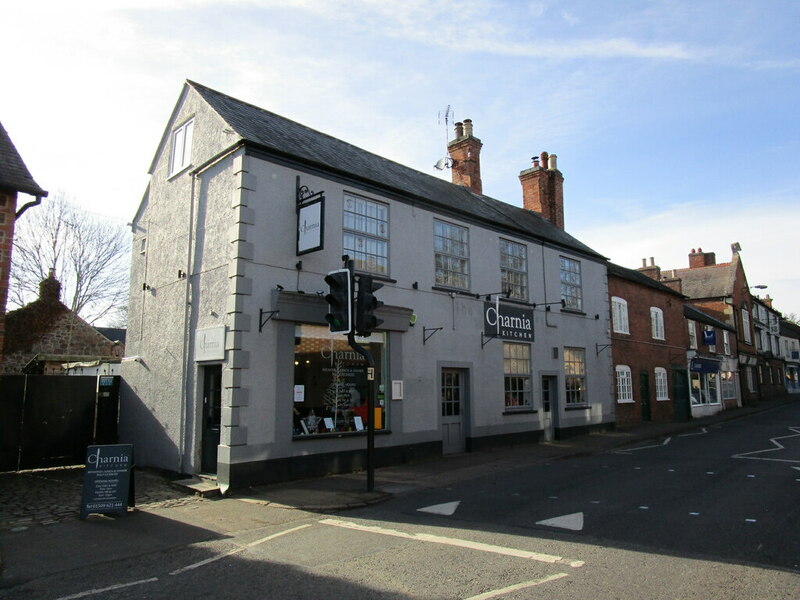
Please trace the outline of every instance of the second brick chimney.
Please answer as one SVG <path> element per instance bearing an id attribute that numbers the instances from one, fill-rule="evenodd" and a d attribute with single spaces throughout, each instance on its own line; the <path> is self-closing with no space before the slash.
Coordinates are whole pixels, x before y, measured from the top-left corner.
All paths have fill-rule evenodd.
<path id="1" fill-rule="evenodd" d="M 659 266 L 655 265 L 654 257 L 650 257 L 650 264 L 648 267 L 646 258 L 642 258 L 642 266 L 637 270 L 641 273 L 656 281 L 661 281 L 661 270 Z"/>
<path id="2" fill-rule="evenodd" d="M 698 250 L 692 249 L 689 255 L 689 268 L 692 269 L 716 265 L 715 252 L 703 252 L 702 248 L 697 248 Z"/>
<path id="3" fill-rule="evenodd" d="M 448 143 L 448 151 L 452 161 L 451 170 L 453 183 L 467 187 L 476 194 L 482 194 L 482 185 L 480 173 L 480 151 L 482 147 L 482 141 L 473 135 L 473 127 L 471 119 L 466 119 L 455 124 L 455 139 Z"/>
<path id="4" fill-rule="evenodd" d="M 564 230 L 563 197 L 563 176 L 557 168 L 556 155 L 550 155 L 546 152 L 542 152 L 540 156 L 532 159 L 533 163 L 532 167 L 521 172 L 519 176 L 523 192 L 523 207 L 541 214 L 546 219 L 561 229 Z"/>

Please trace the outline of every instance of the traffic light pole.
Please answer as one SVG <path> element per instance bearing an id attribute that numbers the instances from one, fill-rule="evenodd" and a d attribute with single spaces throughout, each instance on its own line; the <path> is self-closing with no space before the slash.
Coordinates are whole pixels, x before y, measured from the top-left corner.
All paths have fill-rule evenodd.
<path id="1" fill-rule="evenodd" d="M 367 491 L 370 492 L 374 491 L 374 434 L 376 424 L 375 421 L 375 404 L 376 394 L 374 374 L 374 359 L 372 355 L 368 350 L 357 343 L 355 339 L 355 329 L 354 324 L 351 320 L 351 326 L 348 335 L 348 340 L 350 347 L 363 357 L 367 363 L 368 388 L 367 401 L 367 414 L 368 416 L 366 425 L 367 435 Z M 345 255 L 344 258 L 345 268 L 350 271 L 351 292 L 352 294 L 352 284 L 354 280 L 354 261 Z"/>

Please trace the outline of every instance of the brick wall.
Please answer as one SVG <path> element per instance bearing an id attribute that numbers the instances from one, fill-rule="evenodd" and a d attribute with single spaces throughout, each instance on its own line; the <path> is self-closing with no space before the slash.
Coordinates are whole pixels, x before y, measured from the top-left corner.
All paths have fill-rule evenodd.
<path id="1" fill-rule="evenodd" d="M 612 327 L 612 360 L 614 369 L 617 365 L 627 365 L 631 370 L 634 402 L 617 402 L 616 381 L 614 391 L 617 425 L 624 426 L 642 422 L 642 373 L 646 371 L 649 396 L 650 417 L 652 421 L 671 421 L 674 417 L 673 366 L 686 368 L 686 350 L 688 343 L 688 332 L 683 312 L 683 302 L 681 298 L 609 274 L 609 295 L 626 299 L 628 308 L 629 334 L 614 332 Z M 663 311 L 665 340 L 652 339 L 650 307 L 657 307 Z M 656 400 L 655 367 L 663 367 L 667 372 L 669 400 Z"/>
<path id="2" fill-rule="evenodd" d="M 11 262 L 12 244 L 14 229 L 17 193 L 9 190 L 0 190 L 0 360 L 2 360 L 5 334 L 5 316 L 8 293 Z"/>

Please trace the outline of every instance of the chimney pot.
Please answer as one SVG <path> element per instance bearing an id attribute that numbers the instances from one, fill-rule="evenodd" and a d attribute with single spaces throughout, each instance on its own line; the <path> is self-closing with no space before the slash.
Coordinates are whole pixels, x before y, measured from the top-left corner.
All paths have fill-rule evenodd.
<path id="1" fill-rule="evenodd" d="M 455 125 L 455 138 L 458 139 L 464 136 L 464 130 L 463 123 L 461 122 L 456 122 Z"/>
<path id="2" fill-rule="evenodd" d="M 548 165 L 548 169 L 551 170 L 557 170 L 557 155 L 553 154 L 549 154 Z"/>
<path id="3" fill-rule="evenodd" d="M 654 257 L 650 257 L 650 266 L 655 266 L 654 263 Z"/>
<path id="4" fill-rule="evenodd" d="M 646 258 L 642 258 L 642 267 L 646 267 L 647 266 L 646 263 Z"/>
<path id="5" fill-rule="evenodd" d="M 465 119 L 463 123 L 464 131 L 464 135 L 467 136 L 472 136 L 473 134 L 473 129 L 472 120 L 470 119 Z"/>
<path id="6" fill-rule="evenodd" d="M 546 151 L 542 151 L 540 155 L 541 164 L 542 168 L 547 169 L 548 169 L 548 159 L 549 155 Z"/>

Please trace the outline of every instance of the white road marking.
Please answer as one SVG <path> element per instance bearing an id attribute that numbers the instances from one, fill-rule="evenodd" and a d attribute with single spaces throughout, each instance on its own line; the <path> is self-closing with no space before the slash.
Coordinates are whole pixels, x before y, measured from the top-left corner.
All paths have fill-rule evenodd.
<path id="1" fill-rule="evenodd" d="M 99 589 L 89 590 L 71 595 L 58 598 L 57 600 L 73 600 L 111 591 L 158 581 L 158 577 L 155 577 L 122 584 L 118 584 Z"/>
<path id="2" fill-rule="evenodd" d="M 529 588 L 560 579 L 569 576 L 565 573 L 560 573 L 548 576 L 541 579 L 524 582 L 503 588 L 487 592 L 464 599 L 466 600 L 487 600 L 501 596 L 512 592 Z"/>
<path id="3" fill-rule="evenodd" d="M 789 427 L 788 430 L 795 432 L 790 435 L 776 437 L 769 440 L 775 447 L 762 450 L 738 454 L 732 456 L 732 458 L 747 459 L 793 463 L 800 463 L 800 460 L 772 458 L 768 458 L 751 455 L 780 451 L 786 448 L 776 440 L 779 440 L 796 437 L 800 436 L 800 427 Z"/>
<path id="4" fill-rule="evenodd" d="M 685 437 L 690 436 L 703 435 L 708 433 L 706 427 L 702 427 L 700 431 L 701 432 L 697 432 L 680 434 L 679 437 Z"/>
<path id="5" fill-rule="evenodd" d="M 172 575 L 177 575 L 200 567 L 241 552 L 252 547 L 299 530 L 311 527 L 311 524 L 306 524 L 283 531 L 282 531 L 249 543 L 234 549 L 224 554 L 218 555 L 181 568 L 173 571 L 168 574 Z"/>
<path id="6" fill-rule="evenodd" d="M 467 540 L 422 533 L 407 533 L 378 526 L 361 525 L 357 523 L 335 519 L 325 519 L 318 521 L 323 524 L 362 532 L 395 537 L 416 541 L 432 543 L 458 547 L 531 560 L 553 564 L 566 564 L 575 568 L 583 566 L 585 562 L 567 559 L 561 557 L 519 549 L 511 548 Z"/>
<path id="7" fill-rule="evenodd" d="M 649 510 L 649 506 L 639 506 L 638 508 L 642 510 Z"/>
<path id="8" fill-rule="evenodd" d="M 425 507 L 417 509 L 418 512 L 422 512 L 446 516 L 452 516 L 462 501 L 454 501 Z"/>
<path id="9" fill-rule="evenodd" d="M 690 512 L 689 514 L 692 516 L 698 516 L 701 514 L 698 512 Z"/>
<path id="10" fill-rule="evenodd" d="M 671 437 L 667 437 L 662 443 L 653 445 L 639 447 L 635 448 L 618 450 L 613 451 L 613 453 L 622 454 L 628 454 L 636 451 L 653 448 L 658 448 L 666 445 L 671 442 Z"/>
<path id="11" fill-rule="evenodd" d="M 584 526 L 584 512 L 579 512 L 548 519 L 536 522 L 537 525 L 542 525 L 576 531 L 581 531 Z"/>
<path id="12" fill-rule="evenodd" d="M 758 521 L 755 519 L 745 519 L 746 522 L 751 523 L 755 523 Z"/>

